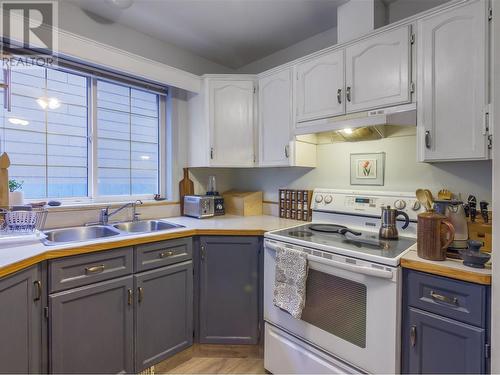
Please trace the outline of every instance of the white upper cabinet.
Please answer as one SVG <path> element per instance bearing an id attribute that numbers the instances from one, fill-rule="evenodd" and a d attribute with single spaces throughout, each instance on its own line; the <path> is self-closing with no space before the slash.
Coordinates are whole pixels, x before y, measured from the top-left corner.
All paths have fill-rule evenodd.
<path id="1" fill-rule="evenodd" d="M 220 76 L 222 75 L 211 76 L 207 75 L 203 80 L 203 91 L 199 94 L 188 94 L 188 102 L 189 114 L 187 131 L 189 152 L 188 157 L 188 166 L 193 167 L 250 167 L 255 165 L 255 123 L 254 119 L 255 105 L 255 95 L 256 83 L 253 76 L 235 75 Z"/>
<path id="2" fill-rule="evenodd" d="M 349 113 L 411 102 L 410 84 L 411 80 L 411 44 L 410 40 L 411 32 L 410 26 L 405 26 L 400 28 L 388 31 L 361 41 L 347 47 L 345 51 L 346 59 L 346 112 Z"/>
<path id="3" fill-rule="evenodd" d="M 209 96 L 208 112 L 210 135 L 210 166 L 253 166 L 255 161 L 254 136 L 254 96 L 255 86 L 253 81 L 247 80 L 219 80 L 215 79 L 208 82 Z"/>
<path id="4" fill-rule="evenodd" d="M 293 127 L 292 92 L 292 70 L 289 68 L 264 77 L 259 80 L 259 165 L 264 167 L 281 166 L 293 166 L 316 167 L 316 146 L 312 143 L 300 141 L 296 139 L 292 132 Z"/>
<path id="5" fill-rule="evenodd" d="M 487 100 L 487 46 L 488 36 L 487 1 L 477 0 L 418 21 L 417 52 L 418 65 L 417 98 L 418 102 L 417 113 L 418 157 L 420 161 L 471 160 L 488 158 L 486 118 Z"/>
<path id="6" fill-rule="evenodd" d="M 301 63 L 296 66 L 296 122 L 302 122 L 345 114 L 344 96 L 344 54 L 343 50 L 339 50 L 319 56 L 319 57 Z"/>
<path id="7" fill-rule="evenodd" d="M 291 139 L 292 109 L 291 69 L 287 69 L 269 76 L 259 79 L 259 147 L 260 151 L 259 156 L 259 162 L 261 166 L 288 166 L 290 154 L 289 143 Z"/>

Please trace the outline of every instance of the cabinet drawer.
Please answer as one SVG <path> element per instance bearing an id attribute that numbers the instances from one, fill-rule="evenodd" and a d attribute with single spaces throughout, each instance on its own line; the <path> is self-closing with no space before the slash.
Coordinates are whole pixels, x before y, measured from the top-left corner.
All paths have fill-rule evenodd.
<path id="1" fill-rule="evenodd" d="M 133 271 L 133 247 L 127 247 L 120 249 L 76 256 L 49 261 L 49 291 L 50 293 L 93 283 L 131 274 Z"/>
<path id="2" fill-rule="evenodd" d="M 405 278 L 408 301 L 408 305 L 414 307 L 477 326 L 485 327 L 485 311 L 487 286 L 460 281 L 447 278 L 414 271 L 405 270 Z"/>
<path id="3" fill-rule="evenodd" d="M 137 246 L 136 251 L 135 268 L 136 272 L 139 272 L 192 259 L 192 238 L 184 238 L 180 239 L 159 242 L 141 245 Z"/>

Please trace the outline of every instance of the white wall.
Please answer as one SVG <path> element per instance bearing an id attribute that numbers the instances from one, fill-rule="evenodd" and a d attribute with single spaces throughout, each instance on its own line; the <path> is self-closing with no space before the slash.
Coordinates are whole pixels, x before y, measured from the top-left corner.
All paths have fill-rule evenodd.
<path id="1" fill-rule="evenodd" d="M 484 199 L 491 203 L 491 161 L 440 163 L 429 164 L 416 162 L 416 140 L 414 135 L 402 137 L 381 139 L 383 140 L 348 143 L 338 143 L 323 145 L 317 147 L 318 165 L 316 169 L 289 168 L 238 169 L 230 182 L 231 187 L 246 190 L 264 190 L 264 200 L 278 202 L 278 189 L 283 187 L 296 188 L 332 188 L 362 190 L 378 190 L 412 192 L 419 188 L 429 188 L 436 194 L 441 188 L 447 188 L 453 192 L 461 194 L 465 200 L 469 194 L 474 194 L 479 200 Z M 386 152 L 385 185 L 368 187 L 350 185 L 350 153 L 379 152 Z"/>
<path id="2" fill-rule="evenodd" d="M 331 46 L 337 43 L 337 28 L 332 28 L 313 36 L 263 58 L 246 65 L 237 70 L 238 73 L 258 74 L 272 68 L 291 61 L 309 54 Z"/>
<path id="3" fill-rule="evenodd" d="M 391 23 L 398 21 L 411 16 L 429 9 L 440 5 L 449 1 L 450 0 L 398 0 L 389 4 L 387 13 L 388 17 L 388 22 Z"/>
<path id="4" fill-rule="evenodd" d="M 234 71 L 229 68 L 211 61 L 179 47 L 159 40 L 128 27 L 113 23 L 107 23 L 103 20 L 97 21 L 89 16 L 76 5 L 63 0 L 59 2 L 59 28 L 81 36 L 128 51 L 129 52 L 199 75 L 207 73 L 230 73 Z"/>
<path id="5" fill-rule="evenodd" d="M 337 28 L 334 27 L 279 51 L 241 67 L 236 71 L 239 73 L 257 74 L 272 68 L 328 47 L 337 44 Z M 440 5 L 450 0 L 398 0 L 386 6 L 386 18 L 389 24 L 426 10 Z"/>

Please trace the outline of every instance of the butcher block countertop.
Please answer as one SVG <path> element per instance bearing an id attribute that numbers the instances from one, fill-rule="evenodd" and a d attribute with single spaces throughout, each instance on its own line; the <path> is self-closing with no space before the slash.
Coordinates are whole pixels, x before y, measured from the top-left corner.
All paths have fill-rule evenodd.
<path id="1" fill-rule="evenodd" d="M 226 215 L 207 219 L 199 219 L 184 217 L 170 217 L 162 220 L 185 226 L 183 227 L 155 233 L 129 234 L 123 236 L 103 238 L 90 241 L 59 245 L 46 246 L 40 242 L 20 245 L 9 245 L 0 243 L 0 277 L 16 272 L 45 260 L 129 246 L 178 238 L 202 235 L 236 235 L 261 236 L 267 231 L 283 229 L 303 224 L 304 222 L 279 218 L 274 216 L 243 216 Z"/>
<path id="2" fill-rule="evenodd" d="M 485 285 L 491 285 L 491 278 L 492 272 L 491 267 L 491 263 L 488 263 L 484 269 L 476 269 L 463 265 L 463 261 L 449 258 L 444 261 L 431 261 L 418 257 L 416 249 L 416 244 L 401 258 L 401 265 L 402 267 L 432 274 Z"/>

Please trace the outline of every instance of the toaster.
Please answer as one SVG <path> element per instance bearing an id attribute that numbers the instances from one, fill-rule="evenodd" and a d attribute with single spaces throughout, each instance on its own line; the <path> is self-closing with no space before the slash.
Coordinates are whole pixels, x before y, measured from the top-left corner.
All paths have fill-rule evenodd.
<path id="1" fill-rule="evenodd" d="M 214 200 L 214 196 L 188 195 L 184 196 L 184 210 L 183 215 L 198 218 L 203 218 L 210 217 L 214 216 L 214 206 L 215 208 Z"/>

